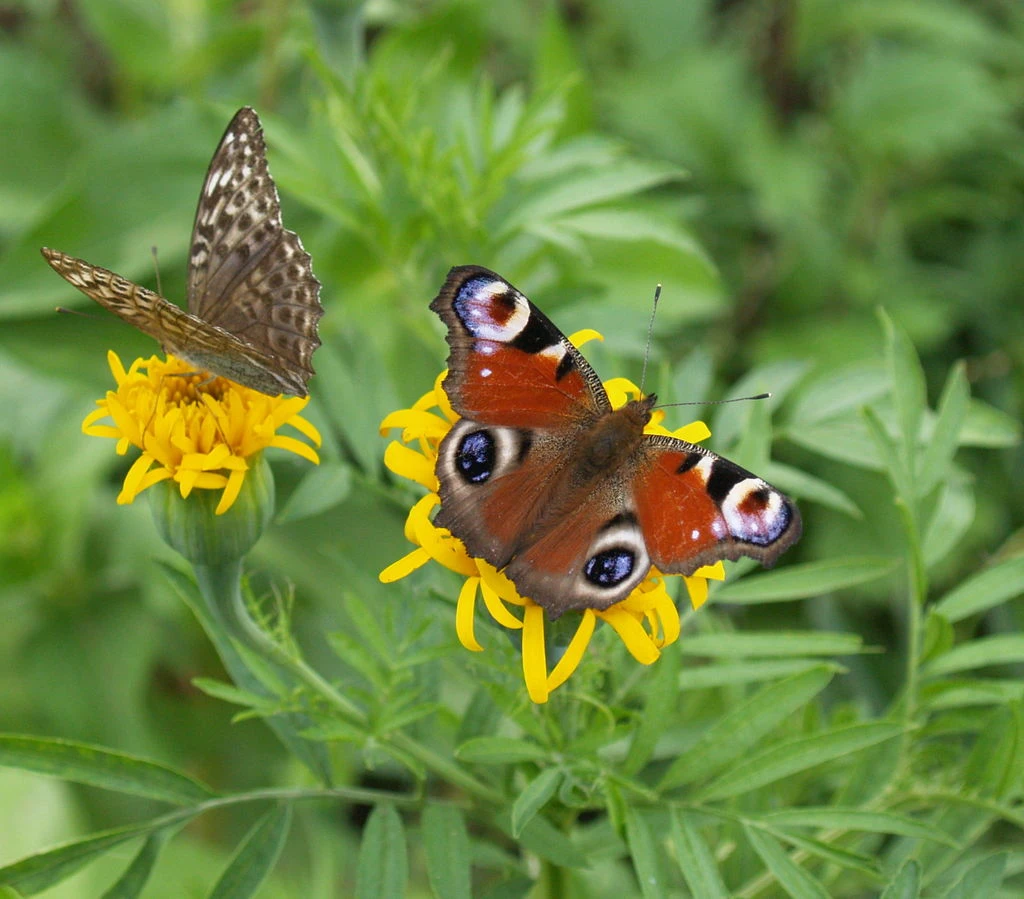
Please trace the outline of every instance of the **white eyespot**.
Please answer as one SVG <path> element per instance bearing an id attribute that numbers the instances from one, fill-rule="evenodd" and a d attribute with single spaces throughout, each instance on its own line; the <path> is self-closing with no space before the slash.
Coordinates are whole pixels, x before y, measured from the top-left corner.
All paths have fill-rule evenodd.
<path id="1" fill-rule="evenodd" d="M 485 378 L 490 377 L 493 373 L 491 369 L 485 367 L 480 369 L 479 373 L 481 377 Z"/>
<path id="2" fill-rule="evenodd" d="M 455 301 L 455 307 L 463 323 L 473 336 L 483 340 L 510 342 L 518 336 L 528 324 L 530 316 L 529 305 L 523 297 L 503 282 L 497 281 L 484 284 L 475 279 L 468 282 Z M 495 309 L 498 298 L 510 297 L 515 305 L 509 314 L 503 303 L 500 309 L 502 321 L 495 320 Z"/>
<path id="3" fill-rule="evenodd" d="M 700 533 L 699 529 L 693 529 L 691 533 L 691 540 L 696 541 L 700 538 Z"/>
<path id="4" fill-rule="evenodd" d="M 743 541 L 760 545 L 768 545 L 776 540 L 787 524 L 788 518 L 784 513 L 784 502 L 782 496 L 758 478 L 747 478 L 734 485 L 721 504 L 721 510 L 732 536 Z M 763 495 L 763 502 L 750 503 L 756 494 Z M 752 509 L 743 509 L 748 504 L 752 505 Z"/>
<path id="5" fill-rule="evenodd" d="M 628 514 L 603 529 L 590 546 L 582 569 L 577 576 L 575 591 L 591 608 L 603 609 L 623 599 L 643 580 L 650 568 L 651 562 L 638 522 L 632 515 Z"/>

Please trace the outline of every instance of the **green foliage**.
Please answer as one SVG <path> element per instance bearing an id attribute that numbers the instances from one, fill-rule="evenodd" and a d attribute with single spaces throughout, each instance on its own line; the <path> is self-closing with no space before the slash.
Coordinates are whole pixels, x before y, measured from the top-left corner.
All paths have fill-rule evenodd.
<path id="1" fill-rule="evenodd" d="M 1020 90 L 1024 68 L 1024 12 L 1014 3 L 901 2 L 683 3 L 537 5 L 526 3 L 160 5 L 104 0 L 95 3 L 14 5 L 0 26 L 0 277 L 0 594 L 7 613 L 1 643 L 0 891 L 3 895 L 544 897 L 1013 896 L 1023 891 L 1024 668 L 1020 418 L 1024 345 L 1019 260 L 1024 249 Z M 518 646 L 478 620 L 484 654 L 467 654 L 453 635 L 456 578 L 431 568 L 386 587 L 376 573 L 407 551 L 401 524 L 414 495 L 381 467 L 380 418 L 426 391 L 445 358 L 439 327 L 426 305 L 450 264 L 483 263 L 515 281 L 565 329 L 599 328 L 607 340 L 590 353 L 601 375 L 639 375 L 653 284 L 664 283 L 648 381 L 664 402 L 698 401 L 771 390 L 770 401 L 709 407 L 713 446 L 795 494 L 805 514 L 805 536 L 777 572 L 739 563 L 653 667 L 640 668 L 607 627 L 597 633 L 579 672 L 542 707 L 526 700 Z M 312 254 L 326 304 L 309 415 L 325 437 L 320 468 L 272 455 L 279 514 L 245 566 L 184 574 L 142 507 L 113 505 L 127 462 L 78 427 L 108 383 L 104 352 L 150 354 L 152 343 L 116 323 L 52 315 L 55 304 L 86 306 L 37 256 L 50 244 L 150 284 L 148 246 L 159 245 L 164 294 L 180 298 L 195 198 L 211 151 L 229 115 L 244 102 L 260 109 L 287 219 Z"/>

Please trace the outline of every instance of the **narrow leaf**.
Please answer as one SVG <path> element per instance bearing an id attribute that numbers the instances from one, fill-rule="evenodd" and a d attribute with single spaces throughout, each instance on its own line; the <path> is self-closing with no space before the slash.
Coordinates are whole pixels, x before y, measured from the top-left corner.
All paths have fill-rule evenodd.
<path id="1" fill-rule="evenodd" d="M 307 473 L 290 496 L 277 517 L 278 523 L 290 522 L 315 515 L 325 511 L 342 502 L 347 496 L 351 488 L 351 468 L 338 462 L 322 461 L 320 465 Z"/>
<path id="2" fill-rule="evenodd" d="M 815 659 L 794 658 L 777 660 L 773 659 L 731 663 L 726 662 L 685 669 L 679 676 L 677 687 L 679 691 L 705 689 L 771 680 L 823 666 L 834 673 L 846 670 L 836 664 Z"/>
<path id="3" fill-rule="evenodd" d="M 666 887 L 659 864 L 658 849 L 649 824 L 645 817 L 635 807 L 627 806 L 625 819 L 627 843 L 640 886 L 642 896 L 646 899 L 663 899 Z"/>
<path id="4" fill-rule="evenodd" d="M 890 383 L 896 412 L 898 429 L 903 461 L 908 473 L 913 477 L 916 469 L 915 460 L 922 418 L 927 404 L 927 394 L 924 373 L 916 351 L 909 337 L 903 329 L 894 323 L 884 310 L 879 309 L 879 314 L 885 334 L 885 350 Z M 912 496 L 906 495 L 904 499 L 911 500 Z"/>
<path id="5" fill-rule="evenodd" d="M 775 839 L 757 828 L 744 824 L 744 830 L 749 841 L 768 869 L 774 876 L 781 887 L 794 899 L 829 899 L 828 894 L 823 885 L 809 873 L 795 863 Z"/>
<path id="6" fill-rule="evenodd" d="M 843 558 L 788 566 L 782 571 L 766 573 L 729 583 L 714 591 L 715 602 L 749 604 L 788 601 L 807 598 L 869 582 L 891 574 L 898 561 L 886 556 L 868 556 Z"/>
<path id="7" fill-rule="evenodd" d="M 834 671 L 823 665 L 762 688 L 745 701 L 732 708 L 716 721 L 702 736 L 674 761 L 662 778 L 658 789 L 669 789 L 704 779 L 729 766 L 759 742 L 791 714 L 804 706 L 831 681 Z"/>
<path id="8" fill-rule="evenodd" d="M 677 809 L 672 814 L 672 837 L 677 861 L 691 894 L 702 899 L 728 899 L 729 893 L 722 879 L 712 853 L 702 836 L 691 815 Z"/>
<path id="9" fill-rule="evenodd" d="M 161 831 L 151 835 L 146 839 L 130 865 L 118 880 L 103 895 L 102 899 L 135 899 L 140 896 L 149 878 L 168 837 L 168 831 Z"/>
<path id="10" fill-rule="evenodd" d="M 109 790 L 185 805 L 203 801 L 215 795 L 210 789 L 198 781 L 165 765 L 88 744 L 67 740 L 15 735 L 0 735 L 0 765 L 19 768 Z"/>
<path id="11" fill-rule="evenodd" d="M 512 835 L 518 838 L 524 827 L 555 793 L 563 778 L 563 773 L 560 768 L 552 767 L 544 770 L 524 789 L 514 802 L 511 812 Z"/>
<path id="12" fill-rule="evenodd" d="M 534 761 L 546 758 L 549 753 L 545 748 L 527 740 L 508 737 L 479 737 L 467 740 L 456 748 L 455 757 L 463 761 L 482 764 L 507 764 L 525 761 Z"/>
<path id="13" fill-rule="evenodd" d="M 824 763 L 838 759 L 897 736 L 902 732 L 899 725 L 881 722 L 843 726 L 809 736 L 796 738 L 770 747 L 747 757 L 701 791 L 701 798 L 705 800 L 719 799 L 746 793 L 781 779 Z"/>
<path id="14" fill-rule="evenodd" d="M 903 864 L 898 872 L 882 894 L 881 899 L 919 899 L 921 882 L 920 865 L 916 860 L 908 860 Z"/>
<path id="15" fill-rule="evenodd" d="M 1002 561 L 970 577 L 940 600 L 935 606 L 935 610 L 947 620 L 954 623 L 972 615 L 979 614 L 1024 593 L 1024 554 Z"/>
<path id="16" fill-rule="evenodd" d="M 408 876 L 408 865 L 405 833 L 400 816 L 390 804 L 380 804 L 371 813 L 364 828 L 357 869 L 356 899 L 380 899 L 405 896 Z"/>
<path id="17" fill-rule="evenodd" d="M 1007 852 L 1000 852 L 979 861 L 966 870 L 958 882 L 947 895 L 946 899 L 977 899 L 977 897 L 993 897 L 997 895 L 1003 882 L 1007 859 Z"/>
<path id="18" fill-rule="evenodd" d="M 762 633 L 733 633 L 701 634 L 688 637 L 680 641 L 680 650 L 683 655 L 693 656 L 724 657 L 730 659 L 741 657 L 774 657 L 828 655 L 850 655 L 861 651 L 861 638 L 856 634 L 809 631 L 775 631 Z"/>
<path id="19" fill-rule="evenodd" d="M 422 821 L 423 842 L 429 883 L 436 899 L 471 899 L 471 861 L 470 842 L 462 812 L 453 806 L 429 803 L 424 811 Z"/>
<path id="20" fill-rule="evenodd" d="M 970 391 L 963 362 L 958 362 L 951 370 L 940 398 L 937 417 L 921 456 L 918 477 L 918 496 L 925 496 L 939 483 L 948 476 L 948 471 L 959 443 L 959 438 L 966 414 L 970 397 Z"/>
<path id="21" fill-rule="evenodd" d="M 790 827 L 794 826 L 830 829 L 845 831 L 849 830 L 895 834 L 940 842 L 955 848 L 958 844 L 949 835 L 929 823 L 891 812 L 876 812 L 853 808 L 817 807 L 813 808 L 793 808 L 762 814 L 758 819 L 775 827 Z"/>
<path id="22" fill-rule="evenodd" d="M 525 825 L 519 837 L 519 841 L 525 848 L 546 860 L 563 867 L 582 868 L 587 867 L 590 861 L 586 855 L 558 829 L 542 816 L 536 816 Z M 507 818 L 496 823 L 511 834 Z"/>
<path id="23" fill-rule="evenodd" d="M 999 635 L 979 638 L 957 647 L 928 663 L 924 669 L 924 673 L 931 676 L 1008 663 L 1018 663 L 1024 660 L 1024 636 L 1016 635 Z"/>
<path id="24" fill-rule="evenodd" d="M 652 677 L 648 678 L 644 706 L 627 753 L 620 766 L 621 773 L 628 776 L 636 775 L 651 758 L 659 740 L 673 721 L 677 700 L 676 684 L 682 659 L 678 653 L 665 653 Z"/>
<path id="25" fill-rule="evenodd" d="M 228 866 L 222 874 L 210 895 L 210 899 L 247 899 L 256 895 L 261 886 L 272 871 L 282 850 L 290 828 L 291 818 L 291 804 L 281 804 L 263 816 L 248 832 Z"/>

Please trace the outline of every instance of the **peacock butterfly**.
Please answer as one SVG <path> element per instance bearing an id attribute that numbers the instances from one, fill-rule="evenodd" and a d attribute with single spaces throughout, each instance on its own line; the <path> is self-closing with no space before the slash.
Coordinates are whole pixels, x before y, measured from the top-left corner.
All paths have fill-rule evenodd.
<path id="1" fill-rule="evenodd" d="M 441 442 L 436 465 L 441 505 L 434 522 L 461 540 L 470 554 L 503 569 L 521 595 L 531 598 L 554 618 L 572 609 L 605 609 L 624 598 L 641 582 L 653 564 L 664 573 L 692 574 L 699 566 L 747 555 L 769 567 L 801 534 L 801 517 L 792 500 L 753 474 L 701 447 L 673 437 L 643 434 L 657 400 L 653 393 L 614 410 L 596 372 L 562 332 L 517 289 L 493 272 L 478 266 L 453 267 L 431 307 L 445 322 L 450 353 L 444 388 L 460 419 Z"/>

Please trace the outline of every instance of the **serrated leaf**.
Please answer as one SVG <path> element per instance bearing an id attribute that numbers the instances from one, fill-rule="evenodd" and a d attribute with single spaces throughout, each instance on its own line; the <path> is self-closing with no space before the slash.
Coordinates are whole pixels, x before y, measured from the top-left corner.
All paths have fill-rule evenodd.
<path id="1" fill-rule="evenodd" d="M 423 814 L 422 825 L 423 842 L 429 883 L 436 899 L 471 899 L 471 859 L 470 842 L 462 812 L 452 806 L 428 802 Z"/>
<path id="2" fill-rule="evenodd" d="M 385 897 L 404 897 L 408 876 L 408 867 L 406 841 L 403 824 L 397 811 L 389 804 L 376 805 L 371 813 L 363 830 L 357 869 L 356 899 L 381 899 Z"/>
<path id="3" fill-rule="evenodd" d="M 165 765 L 88 744 L 67 740 L 14 735 L 0 735 L 0 765 L 23 769 L 109 790 L 185 805 L 201 802 L 216 795 L 211 789 L 187 775 Z"/>
<path id="4" fill-rule="evenodd" d="M 811 768 L 846 756 L 900 735 L 903 729 L 898 725 L 881 722 L 843 726 L 806 737 L 801 737 L 774 745 L 752 754 L 700 791 L 702 800 L 720 799 L 753 791 L 768 784 Z"/>
<path id="5" fill-rule="evenodd" d="M 795 863 L 775 839 L 757 828 L 744 824 L 743 829 L 751 845 L 773 875 L 780 886 L 794 899 L 829 899 L 828 894 L 823 885 L 808 872 Z"/>
<path id="6" fill-rule="evenodd" d="M 947 620 L 954 623 L 972 615 L 982 613 L 1024 593 L 1024 554 L 1000 562 L 970 577 L 947 594 L 935 604 L 934 610 Z"/>
<path id="7" fill-rule="evenodd" d="M 811 670 L 797 674 L 763 688 L 746 700 L 730 709 L 702 734 L 700 738 L 675 760 L 665 773 L 659 785 L 661 791 L 704 779 L 729 766 L 798 709 L 802 708 L 830 682 L 834 673 L 828 666 L 819 666 Z"/>
<path id="8" fill-rule="evenodd" d="M 625 816 L 626 838 L 629 851 L 640 887 L 642 896 L 646 899 L 661 899 L 665 894 L 665 885 L 659 862 L 659 855 L 657 845 L 648 822 L 642 813 L 631 806 L 627 806 Z"/>
<path id="9" fill-rule="evenodd" d="M 759 820 L 777 827 L 809 827 L 844 831 L 849 830 L 894 834 L 939 842 L 954 847 L 960 845 L 946 833 L 928 822 L 918 820 L 908 816 L 890 812 L 877 812 L 854 808 L 829 807 L 809 807 L 786 809 L 760 814 Z"/>
<path id="10" fill-rule="evenodd" d="M 883 556 L 865 556 L 834 559 L 788 566 L 784 570 L 760 574 L 723 585 L 714 594 L 715 601 L 743 604 L 751 604 L 790 601 L 807 598 L 869 582 L 891 574 L 899 560 Z"/>
<path id="11" fill-rule="evenodd" d="M 261 818 L 248 832 L 210 894 L 210 899 L 248 899 L 255 896 L 277 862 L 290 829 L 291 817 L 291 805 L 286 803 L 277 806 Z"/>
<path id="12" fill-rule="evenodd" d="M 535 761 L 547 758 L 548 750 L 528 740 L 506 737 L 477 737 L 466 741 L 456 748 L 455 756 L 462 761 L 483 764 L 512 764 L 524 761 Z"/>
<path id="13" fill-rule="evenodd" d="M 970 394 L 964 363 L 959 362 L 951 370 L 940 398 L 937 416 L 920 458 L 917 484 L 919 496 L 926 496 L 941 480 L 945 479 L 959 443 L 960 432 L 966 415 Z"/>
<path id="14" fill-rule="evenodd" d="M 136 899 L 145 887 L 167 839 L 168 831 L 161 831 L 151 835 L 146 839 L 130 865 L 116 882 L 103 894 L 102 899 Z"/>
<path id="15" fill-rule="evenodd" d="M 1024 660 L 1024 636 L 1014 635 L 999 635 L 974 639 L 953 649 L 928 663 L 923 670 L 926 675 L 931 676 L 1003 664 L 1018 663 Z"/>
<path id="16" fill-rule="evenodd" d="M 339 462 L 321 460 L 321 464 L 307 473 L 298 484 L 277 516 L 277 523 L 292 522 L 321 513 L 344 501 L 351 489 L 351 468 Z"/>
<path id="17" fill-rule="evenodd" d="M 890 882 L 882 894 L 880 899 L 916 899 L 920 896 L 921 876 L 919 863 L 915 860 L 908 860 L 901 867 L 896 875 Z"/>
<path id="18" fill-rule="evenodd" d="M 762 633 L 735 633 L 701 634 L 685 638 L 679 642 L 681 654 L 689 656 L 723 657 L 731 659 L 746 657 L 774 657 L 828 655 L 848 655 L 860 652 L 862 648 L 860 635 L 853 634 L 807 631 L 777 631 Z"/>
<path id="19" fill-rule="evenodd" d="M 721 877 L 713 855 L 691 815 L 677 808 L 672 814 L 672 837 L 677 861 L 691 894 L 702 899 L 728 899 L 729 893 Z"/>
<path id="20" fill-rule="evenodd" d="M 558 788 L 564 775 L 560 768 L 550 767 L 540 772 L 519 795 L 513 804 L 511 811 L 511 823 L 513 836 L 518 838 L 524 827 L 548 801 L 554 794 Z"/>

